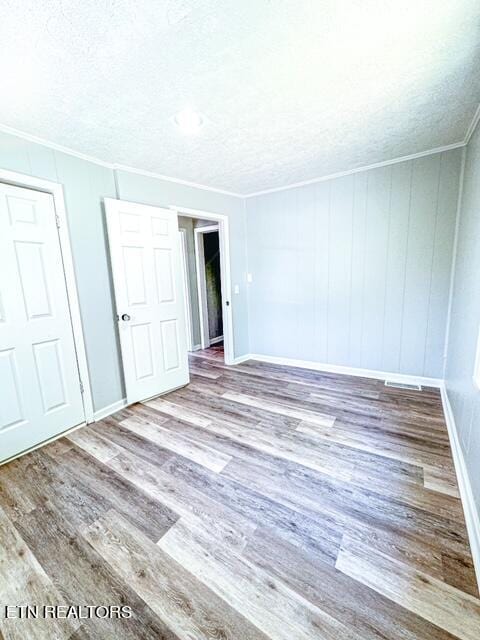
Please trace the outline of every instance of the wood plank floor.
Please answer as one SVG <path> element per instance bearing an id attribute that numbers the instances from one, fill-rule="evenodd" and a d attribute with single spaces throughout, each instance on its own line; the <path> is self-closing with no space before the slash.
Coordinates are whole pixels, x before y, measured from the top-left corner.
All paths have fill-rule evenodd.
<path id="1" fill-rule="evenodd" d="M 480 602 L 438 390 L 409 391 L 385 387 L 381 381 L 327 374 L 255 362 L 225 367 L 221 346 L 191 355 L 191 385 L 170 394 L 129 408 L 0 468 L 0 604 L 129 605 L 134 613 L 130 619 L 6 620 L 0 615 L 0 637 L 28 639 L 247 639 L 480 640 Z"/>

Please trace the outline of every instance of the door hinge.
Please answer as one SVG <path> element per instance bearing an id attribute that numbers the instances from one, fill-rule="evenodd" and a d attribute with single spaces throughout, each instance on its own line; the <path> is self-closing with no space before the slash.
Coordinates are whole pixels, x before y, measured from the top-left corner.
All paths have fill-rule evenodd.
<path id="1" fill-rule="evenodd" d="M 82 395 L 84 394 L 84 386 L 82 380 L 79 381 L 80 390 Z"/>
<path id="2" fill-rule="evenodd" d="M 59 214 L 55 214 L 56 225 L 58 229 L 59 227 L 60 229 L 60 219 L 58 215 Z"/>

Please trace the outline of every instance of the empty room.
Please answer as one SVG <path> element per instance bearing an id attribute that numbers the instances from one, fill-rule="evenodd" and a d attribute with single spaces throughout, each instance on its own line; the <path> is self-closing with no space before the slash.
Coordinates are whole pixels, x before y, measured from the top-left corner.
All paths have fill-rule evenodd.
<path id="1" fill-rule="evenodd" d="M 0 640 L 480 640 L 480 4 L 473 0 L 0 0 Z"/>

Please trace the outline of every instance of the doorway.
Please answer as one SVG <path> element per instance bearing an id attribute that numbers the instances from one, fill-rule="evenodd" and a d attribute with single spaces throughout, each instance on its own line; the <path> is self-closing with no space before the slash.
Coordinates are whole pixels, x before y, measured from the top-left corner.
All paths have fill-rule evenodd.
<path id="1" fill-rule="evenodd" d="M 186 308 L 187 332 L 190 337 L 189 351 L 194 353 L 201 350 L 208 356 L 229 364 L 233 364 L 233 336 L 230 297 L 230 274 L 228 220 L 227 216 L 189 209 L 177 209 L 183 259 L 184 289 L 186 293 Z"/>
<path id="2" fill-rule="evenodd" d="M 223 342 L 223 326 L 220 259 L 219 235 L 218 226 L 196 228 L 195 233 L 197 252 L 197 273 L 199 281 L 198 293 L 199 297 L 202 343 L 204 349 Z"/>
<path id="3" fill-rule="evenodd" d="M 187 340 L 190 352 L 195 352 L 201 350 L 223 357 L 223 345 L 224 341 L 223 318 L 222 276 L 219 223 L 213 224 L 209 220 L 179 215 L 178 224 L 181 237 L 181 250 L 183 265 L 187 331 Z"/>

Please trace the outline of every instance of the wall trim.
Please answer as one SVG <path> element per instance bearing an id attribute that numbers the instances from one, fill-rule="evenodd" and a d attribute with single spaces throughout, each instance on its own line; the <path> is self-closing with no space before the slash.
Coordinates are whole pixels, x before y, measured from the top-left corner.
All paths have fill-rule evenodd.
<path id="1" fill-rule="evenodd" d="M 235 358 L 234 359 L 231 364 L 233 365 L 237 365 L 242 363 L 251 359 L 253 359 L 251 354 L 244 354 L 246 355 L 239 356 Z"/>
<path id="2" fill-rule="evenodd" d="M 111 167 L 116 171 L 122 171 L 137 174 L 143 176 L 157 179 L 175 183 L 190 187 L 243 199 L 244 195 L 238 193 L 186 180 L 165 175 L 120 164 L 114 163 Z"/>
<path id="3" fill-rule="evenodd" d="M 39 137 L 29 134 L 6 125 L 0 124 L 0 131 L 78 158 L 111 169 L 114 173 L 115 182 L 117 179 L 117 171 L 123 171 L 178 184 L 243 199 L 247 199 L 261 195 L 290 189 L 333 179 L 426 156 L 466 146 L 480 119 L 480 104 L 465 135 L 465 140 L 416 153 L 368 165 L 364 165 L 353 169 L 313 178 L 308 180 L 273 188 L 245 194 L 230 191 L 178 178 L 140 169 L 117 163 L 111 163 Z"/>
<path id="4" fill-rule="evenodd" d="M 180 242 L 181 251 L 182 273 L 184 284 L 184 289 L 183 294 L 185 305 L 186 324 L 187 342 L 187 351 L 193 351 L 193 327 L 191 301 L 191 286 L 189 274 L 188 258 L 187 235 L 186 229 L 180 227 L 178 231 L 180 235 L 181 243 Z"/>
<path id="5" fill-rule="evenodd" d="M 108 168 L 113 169 L 113 164 L 107 162 L 93 156 L 87 155 L 64 146 L 25 132 L 16 129 L 2 124 L 0 124 L 0 132 L 15 136 L 23 139 L 49 148 L 56 151 L 67 154 L 92 163 Z"/>
<path id="6" fill-rule="evenodd" d="M 476 506 L 464 456 L 460 443 L 457 429 L 452 408 L 449 399 L 445 383 L 443 382 L 440 388 L 443 408 L 448 431 L 450 444 L 463 508 L 473 561 L 478 585 L 480 585 L 480 515 Z"/>
<path id="7" fill-rule="evenodd" d="M 220 251 L 221 286 L 224 341 L 224 348 L 225 364 L 231 364 L 234 360 L 234 321 L 232 308 L 233 304 L 231 292 L 232 290 L 231 263 L 229 219 L 227 215 L 184 207 L 173 205 L 168 206 L 179 215 L 196 218 L 202 218 L 216 222 L 218 226 L 219 241 Z M 199 264 L 198 259 L 199 252 L 198 251 L 199 245 L 197 239 L 202 230 L 206 231 L 206 227 L 199 227 L 194 229 L 195 249 L 197 269 Z M 202 348 L 207 348 L 208 344 L 204 339 L 204 335 L 202 313 L 202 306 L 200 306 L 200 331 L 203 345 Z M 199 300 L 200 300 L 200 289 L 199 274 L 197 270 L 197 277 Z"/>
<path id="8" fill-rule="evenodd" d="M 465 141 L 462 141 L 442 146 L 428 150 L 384 161 L 362 166 L 352 169 L 318 177 L 308 180 L 290 184 L 283 186 L 259 191 L 247 194 L 243 196 L 246 199 L 258 196 L 282 191 L 309 185 L 321 182 L 335 179 L 358 173 L 415 159 L 444 152 L 465 146 Z"/>
<path id="9" fill-rule="evenodd" d="M 443 355 L 443 378 L 446 379 L 446 370 L 450 335 L 451 321 L 455 283 L 455 277 L 460 223 L 464 185 L 464 178 L 466 159 L 466 146 L 462 151 L 462 156 L 460 173 L 459 178 L 459 185 L 454 234 L 450 272 L 449 287 L 449 295 L 445 328 L 445 335 Z"/>
<path id="10" fill-rule="evenodd" d="M 83 392 L 82 397 L 85 422 L 91 421 L 93 416 L 93 401 L 84 333 L 80 307 L 73 255 L 70 239 L 70 234 L 63 186 L 59 183 L 8 170 L 0 169 L 0 182 L 23 188 L 36 190 L 51 194 L 54 202 L 54 211 L 58 219 L 58 235 L 62 258 L 62 267 L 64 275 L 68 301 L 71 325 L 73 332 L 79 378 L 79 383 L 83 385 Z"/>
<path id="11" fill-rule="evenodd" d="M 214 345 L 224 340 L 224 336 L 222 335 L 209 340 L 210 344 L 210 345 Z"/>
<path id="12" fill-rule="evenodd" d="M 46 147 L 51 149 L 77 158 L 82 160 L 96 164 L 114 171 L 124 171 L 179 184 L 190 187 L 218 193 L 243 199 L 243 195 L 233 192 L 169 176 L 127 166 L 121 164 L 108 162 L 93 156 L 79 152 L 73 149 L 16 129 L 0 123 L 0 132 L 2 132 Z"/>
<path id="13" fill-rule="evenodd" d="M 124 398 L 103 408 L 94 412 L 93 421 L 96 422 L 101 420 L 124 408 L 128 405 L 127 399 Z"/>
<path id="14" fill-rule="evenodd" d="M 302 360 L 259 354 L 251 354 L 244 357 L 245 360 L 250 359 L 268 363 L 308 369 L 323 372 L 369 378 L 383 380 L 387 379 L 394 382 L 440 388 L 443 383 L 442 379 L 436 378 L 388 372 L 384 371 L 367 369 Z"/>
<path id="15" fill-rule="evenodd" d="M 476 128 L 477 125 L 480 120 L 480 103 L 477 108 L 470 124 L 467 130 L 464 141 L 464 145 L 467 145 Z"/>

